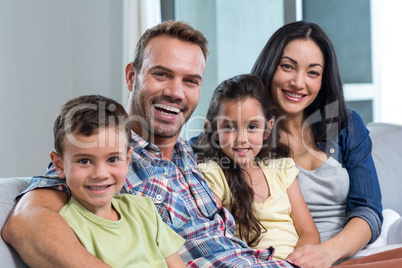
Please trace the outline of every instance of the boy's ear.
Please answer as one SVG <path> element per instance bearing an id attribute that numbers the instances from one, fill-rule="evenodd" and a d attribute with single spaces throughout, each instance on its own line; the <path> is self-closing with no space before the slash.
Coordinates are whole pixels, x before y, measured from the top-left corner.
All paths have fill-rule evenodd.
<path id="1" fill-rule="evenodd" d="M 128 150 L 126 162 L 126 166 L 128 167 L 130 163 L 131 157 L 133 151 L 133 147 L 129 147 L 131 148 Z"/>
<path id="2" fill-rule="evenodd" d="M 267 128 L 264 133 L 263 139 L 265 140 L 268 139 L 269 135 L 271 134 L 274 123 L 274 120 L 272 119 L 270 119 L 267 124 Z"/>
<path id="3" fill-rule="evenodd" d="M 61 156 L 57 153 L 53 151 L 51 152 L 50 153 L 50 157 L 56 169 L 58 177 L 63 179 L 64 177 L 65 179 L 64 167 L 63 162 Z"/>

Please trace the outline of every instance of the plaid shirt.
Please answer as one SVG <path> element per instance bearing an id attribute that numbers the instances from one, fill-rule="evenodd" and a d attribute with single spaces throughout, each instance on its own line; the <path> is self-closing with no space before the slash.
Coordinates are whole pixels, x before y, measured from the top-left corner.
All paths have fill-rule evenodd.
<path id="1" fill-rule="evenodd" d="M 186 263 L 188 267 L 294 267 L 287 262 L 271 260 L 273 251 L 272 247 L 264 250 L 250 249 L 245 243 L 234 236 L 235 225 L 232 215 L 225 209 L 217 206 L 214 198 L 196 164 L 193 151 L 186 141 L 179 138 L 174 147 L 172 161 L 163 160 L 160 150 L 154 145 L 148 142 L 133 132 L 132 139 L 133 153 L 131 157 L 130 169 L 124 186 L 121 192 L 150 197 L 153 201 L 165 223 L 187 241 L 179 251 L 180 256 Z M 40 187 L 50 187 L 68 192 L 70 192 L 62 180 L 58 180 L 54 168 L 51 167 L 45 176 L 32 178 L 29 188 L 24 192 Z"/>

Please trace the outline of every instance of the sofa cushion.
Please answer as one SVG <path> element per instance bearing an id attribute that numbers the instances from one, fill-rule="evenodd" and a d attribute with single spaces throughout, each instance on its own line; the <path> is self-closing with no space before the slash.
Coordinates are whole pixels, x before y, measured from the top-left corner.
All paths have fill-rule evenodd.
<path id="1" fill-rule="evenodd" d="M 15 205 L 14 198 L 21 192 L 26 189 L 29 183 L 29 178 L 1 178 L 0 181 L 0 228 L 2 228 L 10 213 Z M 7 245 L 1 238 L 0 241 L 0 267 L 27 267 L 12 248 Z"/>
<path id="2" fill-rule="evenodd" d="M 400 167 L 402 167 L 402 125 L 398 125 L 383 123 L 369 123 L 367 126 L 370 132 L 370 136 L 373 142 L 373 157 L 379 179 L 382 195 L 384 209 L 390 208 L 402 215 L 402 195 L 401 191 L 402 187 L 402 173 Z"/>

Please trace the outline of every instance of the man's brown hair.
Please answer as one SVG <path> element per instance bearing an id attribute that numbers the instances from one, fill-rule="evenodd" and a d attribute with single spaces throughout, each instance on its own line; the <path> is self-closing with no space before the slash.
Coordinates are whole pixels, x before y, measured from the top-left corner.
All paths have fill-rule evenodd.
<path id="1" fill-rule="evenodd" d="M 183 22 L 177 21 L 165 21 L 145 31 L 138 42 L 136 48 L 135 57 L 133 63 L 134 67 L 137 72 L 141 69 L 144 56 L 144 51 L 146 46 L 149 42 L 152 39 L 159 36 L 166 36 L 170 37 L 175 38 L 182 41 L 191 43 L 199 46 L 203 53 L 205 60 L 207 60 L 208 53 L 208 41 L 201 32 L 195 29 L 189 25 Z"/>

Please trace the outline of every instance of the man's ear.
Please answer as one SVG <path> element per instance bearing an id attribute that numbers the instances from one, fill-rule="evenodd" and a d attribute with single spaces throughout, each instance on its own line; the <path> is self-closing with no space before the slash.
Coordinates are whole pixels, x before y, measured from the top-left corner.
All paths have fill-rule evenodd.
<path id="1" fill-rule="evenodd" d="M 63 162 L 61 156 L 57 153 L 53 151 L 51 152 L 50 153 L 50 157 L 56 169 L 58 177 L 63 179 L 64 177 L 65 179 L 65 175 Z"/>
<path id="2" fill-rule="evenodd" d="M 263 140 L 264 138 L 264 140 L 268 139 L 269 135 L 271 134 L 274 123 L 274 120 L 272 119 L 270 119 L 267 124 L 267 128 L 264 132 Z"/>
<path id="3" fill-rule="evenodd" d="M 133 88 L 135 77 L 135 70 L 134 66 L 132 62 L 128 63 L 125 69 L 125 75 L 127 88 L 130 92 L 134 89 Z"/>

